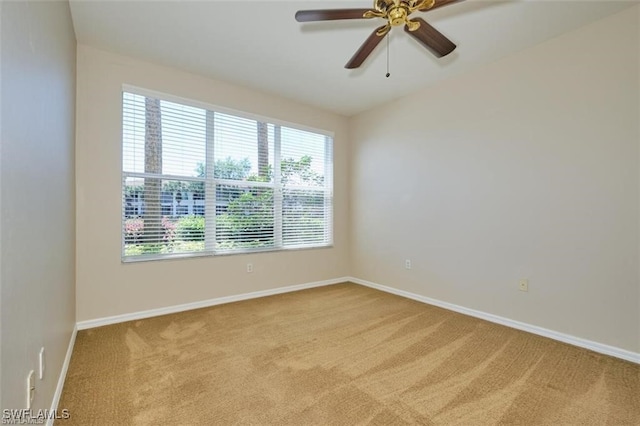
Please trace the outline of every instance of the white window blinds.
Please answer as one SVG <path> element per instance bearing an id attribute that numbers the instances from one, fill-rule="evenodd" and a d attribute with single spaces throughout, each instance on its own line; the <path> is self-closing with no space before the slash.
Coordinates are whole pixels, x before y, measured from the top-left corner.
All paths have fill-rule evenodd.
<path id="1" fill-rule="evenodd" d="M 122 260 L 139 260 L 169 257 L 328 246 L 332 244 L 332 201 L 333 197 L 332 138 L 326 135 L 128 92 L 123 92 Z"/>

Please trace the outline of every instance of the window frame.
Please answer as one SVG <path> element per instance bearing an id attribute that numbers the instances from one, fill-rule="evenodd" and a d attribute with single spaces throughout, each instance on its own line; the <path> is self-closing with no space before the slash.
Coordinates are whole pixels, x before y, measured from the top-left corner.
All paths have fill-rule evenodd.
<path id="1" fill-rule="evenodd" d="M 290 251 L 332 248 L 334 244 L 334 175 L 334 132 L 225 107 L 139 87 L 123 83 L 120 93 L 120 168 L 121 184 L 120 188 L 121 204 L 121 262 L 125 263 L 232 255 L 284 251 Z M 246 181 L 214 178 L 213 173 L 215 161 L 213 135 L 206 134 L 205 177 L 176 176 L 167 174 L 152 174 L 141 172 L 129 172 L 124 170 L 124 93 L 148 97 L 205 110 L 206 114 L 207 127 L 210 127 L 208 112 L 219 113 L 273 125 L 274 129 L 274 177 L 271 182 Z M 153 177 L 168 180 L 203 182 L 205 190 L 204 199 L 216 199 L 216 186 L 222 184 L 250 188 L 263 187 L 273 189 L 274 198 L 274 245 L 270 247 L 262 247 L 238 249 L 231 251 L 216 251 L 216 212 L 218 205 L 216 201 L 204 204 L 205 231 L 204 242 L 205 246 L 202 251 L 156 254 L 125 255 L 125 237 L 126 201 L 124 194 L 127 178 L 142 178 Z M 282 207 L 283 197 L 283 189 L 281 185 L 281 154 L 280 129 L 284 127 L 324 136 L 324 187 L 314 188 L 292 185 L 286 189 L 299 190 L 316 190 L 324 193 L 324 230 L 326 243 L 314 245 L 283 245 Z"/>

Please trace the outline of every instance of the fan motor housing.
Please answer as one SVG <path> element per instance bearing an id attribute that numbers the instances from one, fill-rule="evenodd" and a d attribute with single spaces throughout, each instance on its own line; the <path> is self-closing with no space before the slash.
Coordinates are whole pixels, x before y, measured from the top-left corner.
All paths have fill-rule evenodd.
<path id="1" fill-rule="evenodd" d="M 389 23 L 393 26 L 398 26 L 403 24 L 406 22 L 408 14 L 406 9 L 402 7 L 395 7 L 388 11 L 388 15 Z"/>

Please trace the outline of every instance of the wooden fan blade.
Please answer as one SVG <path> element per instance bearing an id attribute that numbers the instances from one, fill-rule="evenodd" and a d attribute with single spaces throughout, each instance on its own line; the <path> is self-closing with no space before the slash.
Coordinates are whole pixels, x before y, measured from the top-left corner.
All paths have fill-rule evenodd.
<path id="1" fill-rule="evenodd" d="M 463 0 L 435 0 L 435 4 L 431 7 L 430 8 L 418 9 L 423 12 L 425 11 L 429 11 L 437 8 L 455 3 L 462 1 Z"/>
<path id="2" fill-rule="evenodd" d="M 327 9 L 325 10 L 301 10 L 295 13 L 295 18 L 297 22 L 306 22 L 349 19 L 364 19 L 364 14 L 370 9 Z"/>
<path id="3" fill-rule="evenodd" d="M 420 42 L 435 55 L 438 57 L 442 57 L 452 52 L 457 46 L 436 29 L 421 18 L 416 18 L 411 21 L 416 21 L 420 23 L 420 27 L 414 31 L 410 31 L 405 24 L 404 30 L 413 37 Z"/>
<path id="4" fill-rule="evenodd" d="M 367 58 L 375 48 L 385 36 L 387 34 L 380 36 L 377 34 L 379 30 L 381 30 L 387 26 L 384 25 L 376 29 L 375 29 L 349 61 L 345 66 L 345 68 L 350 69 L 354 69 L 359 67 Z"/>

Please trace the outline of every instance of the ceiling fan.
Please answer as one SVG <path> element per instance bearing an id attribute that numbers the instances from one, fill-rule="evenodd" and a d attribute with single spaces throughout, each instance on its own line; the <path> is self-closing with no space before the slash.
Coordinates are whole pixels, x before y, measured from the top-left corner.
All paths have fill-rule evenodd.
<path id="1" fill-rule="evenodd" d="M 348 69 L 358 68 L 366 59 L 389 31 L 392 27 L 404 24 L 404 30 L 422 44 L 437 57 L 442 57 L 452 52 L 457 47 L 454 43 L 420 17 L 410 18 L 411 14 L 417 11 L 423 12 L 454 3 L 462 0 L 374 0 L 373 9 L 336 9 L 314 10 L 300 10 L 295 15 L 297 22 L 306 22 L 351 19 L 361 19 L 382 18 L 386 20 L 386 24 L 375 29 L 344 67 Z"/>

